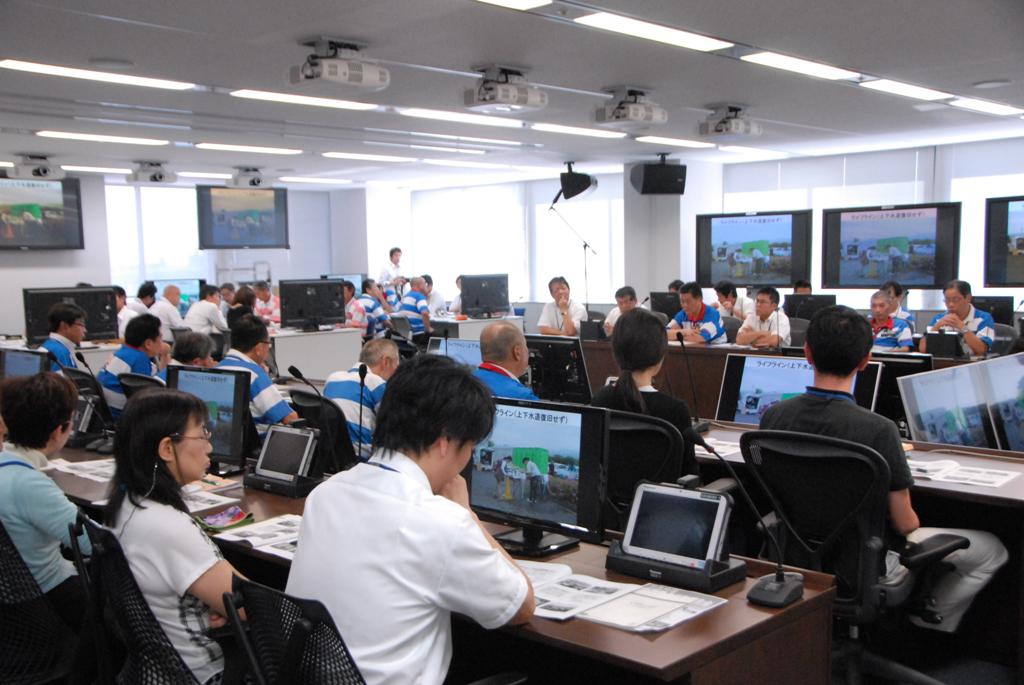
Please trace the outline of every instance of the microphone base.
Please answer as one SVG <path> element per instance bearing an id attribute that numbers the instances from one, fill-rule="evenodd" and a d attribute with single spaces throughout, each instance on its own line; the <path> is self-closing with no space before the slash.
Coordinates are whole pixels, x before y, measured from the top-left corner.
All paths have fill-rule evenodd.
<path id="1" fill-rule="evenodd" d="M 747 593 L 747 598 L 750 603 L 765 607 L 779 608 L 787 606 L 802 598 L 804 590 L 804 580 L 802 574 L 794 572 L 785 572 L 785 581 L 779 582 L 776 578 L 776 573 L 773 572 L 760 578 Z"/>

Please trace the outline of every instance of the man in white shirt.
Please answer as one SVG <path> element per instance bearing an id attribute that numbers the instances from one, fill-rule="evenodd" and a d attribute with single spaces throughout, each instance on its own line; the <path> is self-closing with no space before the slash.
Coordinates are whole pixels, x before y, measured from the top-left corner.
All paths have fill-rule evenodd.
<path id="1" fill-rule="evenodd" d="M 173 344 L 173 335 L 171 331 L 172 327 L 177 328 L 185 326 L 179 310 L 179 306 L 181 294 L 179 287 L 170 283 L 164 288 L 163 297 L 150 306 L 149 313 L 157 317 L 161 323 L 161 337 L 166 343 Z"/>
<path id="2" fill-rule="evenodd" d="M 123 340 L 127 322 L 139 314 L 135 310 L 127 305 L 127 295 L 125 289 L 117 285 L 111 287 L 115 292 L 115 300 L 117 309 L 118 331 L 118 337 Z"/>
<path id="3" fill-rule="evenodd" d="M 428 306 L 431 316 L 435 316 L 441 314 L 447 314 L 448 310 L 443 295 L 433 287 L 433 278 L 428 274 L 424 274 L 422 277 L 427 285 L 424 293 L 427 297 L 428 301 Z"/>
<path id="4" fill-rule="evenodd" d="M 202 286 L 199 293 L 200 299 L 191 305 L 184 320 L 184 325 L 190 328 L 194 331 L 208 335 L 214 332 L 225 331 L 228 327 L 220 308 L 221 296 L 218 287 L 210 284 Z"/>
<path id="5" fill-rule="evenodd" d="M 226 282 L 220 285 L 219 289 L 221 297 L 221 302 L 220 307 L 222 315 L 226 318 L 227 312 L 233 302 L 236 289 L 234 283 Z"/>
<path id="6" fill-rule="evenodd" d="M 787 346 L 791 343 L 790 322 L 785 313 L 779 309 L 780 295 L 774 287 L 763 287 L 758 291 L 755 302 L 755 313 L 748 316 L 737 333 L 736 344 L 751 345 L 755 347 L 773 347 Z"/>
<path id="7" fill-rule="evenodd" d="M 383 288 L 390 286 L 394 287 L 399 292 L 408 280 L 403 276 L 400 262 L 402 255 L 402 250 L 397 247 L 392 247 L 389 252 L 389 261 L 383 268 L 378 279 L 378 284 Z"/>
<path id="8" fill-rule="evenodd" d="M 529 621 L 535 606 L 531 583 L 478 520 L 470 508 L 467 487 L 459 473 L 471 460 L 475 445 L 491 432 L 495 410 L 489 392 L 461 365 L 441 355 L 420 355 L 401 365 L 390 380 L 378 412 L 374 438 L 376 450 L 370 460 L 338 474 L 316 488 L 306 500 L 298 546 L 285 590 L 290 594 L 316 599 L 326 605 L 366 682 L 383 684 L 442 683 L 447 672 L 452 653 L 451 612 L 465 615 L 489 629 Z"/>
<path id="9" fill-rule="evenodd" d="M 362 330 L 365 335 L 368 324 L 367 313 L 360 299 L 356 297 L 355 284 L 345 279 L 342 284 L 343 301 L 345 305 L 345 316 L 346 320 L 344 326 L 347 328 L 357 328 Z"/>
<path id="10" fill-rule="evenodd" d="M 145 281 L 139 286 L 135 300 L 125 305 L 130 308 L 138 314 L 145 314 L 150 313 L 149 309 L 156 301 L 157 287 L 152 281 Z"/>
<path id="11" fill-rule="evenodd" d="M 266 323 L 280 324 L 281 317 L 280 308 L 280 300 L 278 296 L 273 294 L 270 285 L 265 281 L 258 281 L 253 286 L 253 290 L 256 296 L 256 300 L 253 307 L 254 314 Z"/>
<path id="12" fill-rule="evenodd" d="M 722 316 L 730 316 L 744 321 L 751 315 L 755 313 L 755 302 L 749 298 L 740 296 L 734 284 L 730 281 L 721 281 L 715 284 L 714 289 L 718 300 L 711 303 L 712 307 L 716 308 Z"/>
<path id="13" fill-rule="evenodd" d="M 580 323 L 588 318 L 586 308 L 570 299 L 570 288 L 566 279 L 560 275 L 549 280 L 549 291 L 554 301 L 545 304 L 538 322 L 538 327 L 541 334 L 574 337 L 579 336 L 578 328 Z"/>
<path id="14" fill-rule="evenodd" d="M 604 325 L 605 332 L 608 336 L 612 335 L 614 327 L 620 316 L 624 313 L 637 307 L 637 298 L 635 290 L 632 286 L 624 286 L 615 291 L 615 296 L 617 307 L 612 309 L 605 318 Z"/>

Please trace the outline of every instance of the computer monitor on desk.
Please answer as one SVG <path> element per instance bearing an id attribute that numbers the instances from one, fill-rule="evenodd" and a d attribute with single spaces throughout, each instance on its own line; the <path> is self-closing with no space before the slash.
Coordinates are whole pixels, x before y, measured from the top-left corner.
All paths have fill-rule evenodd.
<path id="1" fill-rule="evenodd" d="M 306 331 L 317 331 L 321 325 L 345 324 L 345 309 L 342 283 L 343 279 L 311 279 L 309 280 L 281 280 L 279 285 L 281 308 L 281 326 L 299 328 Z"/>
<path id="2" fill-rule="evenodd" d="M 554 553 L 581 540 L 599 543 L 602 533 L 601 510 L 601 477 L 607 449 L 607 411 L 600 408 L 495 398 L 497 409 L 492 433 L 477 445 L 467 469 L 471 507 L 481 518 L 510 525 L 521 526 L 521 530 L 497 536 L 498 541 L 514 554 L 537 556 Z"/>
<path id="3" fill-rule="evenodd" d="M 816 312 L 828 306 L 833 306 L 837 303 L 835 295 L 808 294 L 804 293 L 798 294 L 794 293 L 785 296 L 783 307 L 784 313 L 791 318 L 800 318 L 810 320 Z"/>
<path id="4" fill-rule="evenodd" d="M 1013 296 L 973 296 L 971 304 L 978 310 L 985 311 L 989 313 L 993 318 L 994 322 L 1006 325 L 1013 326 L 1014 300 Z"/>
<path id="5" fill-rule="evenodd" d="M 999 448 L 988 409 L 988 394 L 983 363 L 959 365 L 899 378 L 898 382 L 912 438 L 917 441 L 978 447 Z"/>
<path id="6" fill-rule="evenodd" d="M 580 339 L 572 337 L 539 335 L 530 334 L 525 336 L 529 353 L 529 362 L 530 366 L 527 383 L 541 400 L 590 404 L 592 395 Z"/>
<path id="7" fill-rule="evenodd" d="M 1001 357 L 979 363 L 983 378 L 987 382 L 988 402 L 988 410 L 995 429 L 996 439 L 1001 449 L 1024 452 L 1024 353 L 1010 356 Z"/>
<path id="8" fill-rule="evenodd" d="M 26 341 L 30 344 L 37 344 L 46 340 L 49 334 L 49 312 L 52 306 L 57 303 L 73 304 L 83 309 L 86 315 L 86 340 L 100 340 L 117 339 L 119 335 L 115 291 L 110 287 L 78 287 L 74 288 L 23 288 L 23 299 Z"/>
<path id="9" fill-rule="evenodd" d="M 250 375 L 247 371 L 183 366 L 169 366 L 167 370 L 167 383 L 169 387 L 194 395 L 206 404 L 209 415 L 211 438 L 213 449 L 209 456 L 211 461 L 224 466 L 243 467 L 247 457 L 254 456 L 258 443 L 249 408 Z"/>
<path id="10" fill-rule="evenodd" d="M 486 274 L 484 275 L 462 275 L 461 280 L 461 308 L 463 313 L 471 318 L 490 318 L 504 315 L 509 312 L 508 279 L 508 274 Z"/>
<path id="11" fill-rule="evenodd" d="M 678 293 L 670 291 L 664 292 L 651 291 L 650 294 L 650 303 L 651 311 L 663 313 L 671 321 L 678 313 L 681 309 L 681 305 Z"/>
<path id="12" fill-rule="evenodd" d="M 0 354 L 0 380 L 24 376 L 30 376 L 50 369 L 48 355 L 44 352 L 14 349 L 1 349 Z"/>
<path id="13" fill-rule="evenodd" d="M 804 393 L 807 387 L 813 385 L 814 369 L 807 360 L 790 357 L 743 355 L 730 354 L 727 358 L 716 415 L 717 420 L 757 425 L 766 410 L 776 403 Z M 881 366 L 878 362 L 870 362 L 866 368 L 858 374 L 854 384 L 853 393 L 858 405 L 873 411 L 877 393 Z"/>
<path id="14" fill-rule="evenodd" d="M 872 360 L 883 364 L 875 408 L 875 412 L 895 422 L 904 438 L 911 438 L 906 414 L 899 388 L 898 379 L 902 377 L 933 370 L 933 357 L 929 354 L 905 353 L 872 353 Z"/>

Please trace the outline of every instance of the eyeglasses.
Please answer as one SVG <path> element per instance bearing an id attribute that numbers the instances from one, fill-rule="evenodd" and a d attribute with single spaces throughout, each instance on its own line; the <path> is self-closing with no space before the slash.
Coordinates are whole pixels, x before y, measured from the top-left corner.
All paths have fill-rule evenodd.
<path id="1" fill-rule="evenodd" d="M 180 433 L 173 433 L 170 437 L 177 440 L 192 439 L 198 439 L 203 440 L 210 441 L 212 437 L 211 431 L 207 427 L 203 427 L 203 436 L 190 436 L 184 435 Z"/>
<path id="2" fill-rule="evenodd" d="M 81 321 L 77 321 L 72 324 L 75 326 L 79 326 L 84 329 L 86 329 L 86 325 L 85 322 Z"/>

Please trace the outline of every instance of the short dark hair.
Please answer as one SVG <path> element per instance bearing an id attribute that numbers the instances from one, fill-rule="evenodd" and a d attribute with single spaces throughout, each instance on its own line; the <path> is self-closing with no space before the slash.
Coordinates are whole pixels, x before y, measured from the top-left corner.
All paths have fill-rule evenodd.
<path id="1" fill-rule="evenodd" d="M 675 279 L 668 284 L 667 289 L 668 291 L 672 291 L 677 292 L 684 285 L 683 281 L 679 279 Z"/>
<path id="2" fill-rule="evenodd" d="M 428 286 L 433 286 L 433 281 L 432 277 L 428 274 L 423 274 L 422 277 Z"/>
<path id="3" fill-rule="evenodd" d="M 114 285 L 110 288 L 114 290 L 116 296 L 126 298 L 127 294 L 124 288 L 118 285 Z"/>
<path id="4" fill-rule="evenodd" d="M 31 376 L 13 377 L 0 384 L 0 412 L 7 427 L 9 441 L 20 446 L 36 449 L 44 447 L 55 429 L 70 421 L 77 402 L 78 392 L 75 384 L 63 376 L 50 372 L 43 372 Z"/>
<path id="5" fill-rule="evenodd" d="M 268 282 L 264 280 L 259 280 L 252 284 L 252 288 L 254 291 L 259 290 L 270 290 L 270 286 Z"/>
<path id="6" fill-rule="evenodd" d="M 493 426 L 495 407 L 491 392 L 471 373 L 470 369 L 444 356 L 420 354 L 401 364 L 388 382 L 378 411 L 373 440 L 374 448 L 420 454 L 442 437 L 446 437 L 460 444 L 480 441 L 490 433 Z"/>
<path id="7" fill-rule="evenodd" d="M 375 280 L 371 278 L 367 278 L 362 281 L 361 286 L 361 292 L 366 293 L 376 284 Z"/>
<path id="8" fill-rule="evenodd" d="M 172 354 L 172 358 L 186 365 L 197 359 L 205 359 L 212 356 L 215 346 L 214 341 L 206 334 L 195 332 L 189 332 L 179 336 L 175 339 Z"/>
<path id="9" fill-rule="evenodd" d="M 631 286 L 624 286 L 615 291 L 614 297 L 617 299 L 620 298 L 629 298 L 635 300 L 637 299 L 636 290 Z"/>
<path id="10" fill-rule="evenodd" d="M 393 257 L 396 252 L 400 253 L 402 252 L 401 248 L 397 247 L 392 247 L 389 251 L 389 258 Z"/>
<path id="11" fill-rule="evenodd" d="M 134 317 L 128 321 L 125 331 L 124 340 L 127 345 L 138 348 L 144 345 L 148 340 L 161 338 L 161 324 L 160 319 L 151 314 L 141 314 L 138 316 Z"/>
<path id="12" fill-rule="evenodd" d="M 950 289 L 955 289 L 964 297 L 971 296 L 972 292 L 970 283 L 964 280 L 954 279 L 946 284 L 943 289 L 944 292 Z"/>
<path id="13" fill-rule="evenodd" d="M 238 318 L 231 330 L 231 339 L 232 347 L 244 353 L 250 351 L 259 344 L 269 340 L 269 333 L 266 324 L 253 314 L 247 314 Z"/>
<path id="14" fill-rule="evenodd" d="M 549 293 L 551 292 L 553 287 L 556 283 L 560 283 L 564 285 L 568 288 L 570 287 L 568 281 L 562 276 L 556 276 L 549 281 L 548 286 Z"/>
<path id="15" fill-rule="evenodd" d="M 157 293 L 157 287 L 153 281 L 144 281 L 139 287 L 137 293 L 137 298 L 140 299 L 151 297 L 155 297 Z"/>
<path id="16" fill-rule="evenodd" d="M 347 280 L 342 280 L 341 287 L 342 285 L 343 290 L 351 291 L 352 295 L 355 296 L 355 287 L 354 283 L 346 279 Z"/>
<path id="17" fill-rule="evenodd" d="M 71 303 L 58 302 L 51 306 L 48 312 L 49 332 L 57 332 L 61 324 L 74 325 L 77 320 L 85 320 L 86 316 L 85 311 L 76 305 Z"/>
<path id="18" fill-rule="evenodd" d="M 882 284 L 879 289 L 885 291 L 890 291 L 894 297 L 902 297 L 906 291 L 904 287 L 898 282 L 894 280 L 889 280 Z"/>
<path id="19" fill-rule="evenodd" d="M 870 352 L 873 342 L 871 326 L 866 318 L 852 308 L 836 305 L 822 308 L 814 315 L 809 324 L 806 336 L 806 343 L 810 350 L 815 369 L 826 374 L 839 377 L 849 376 Z"/>
<path id="20" fill-rule="evenodd" d="M 240 286 L 235 292 L 232 304 L 246 306 L 251 308 L 255 303 L 256 297 L 252 288 L 248 286 Z"/>
<path id="21" fill-rule="evenodd" d="M 224 290 L 226 289 L 232 292 L 236 290 L 235 284 L 231 282 L 226 282 L 219 285 L 219 290 Z"/>
<path id="22" fill-rule="evenodd" d="M 134 395 L 126 404 L 118 423 L 114 439 L 113 453 L 115 464 L 112 493 L 105 512 L 106 523 L 115 524 L 120 509 L 126 497 L 137 506 L 144 497 L 172 507 L 187 514 L 188 510 L 182 499 L 181 487 L 158 452 L 160 442 L 169 436 L 174 443 L 179 443 L 190 421 L 206 424 L 208 417 L 208 411 L 205 403 L 194 395 L 171 389 L 149 389 Z"/>
<path id="23" fill-rule="evenodd" d="M 619 395 L 625 408 L 629 411 L 647 413 L 646 405 L 631 373 L 655 366 L 664 358 L 668 345 L 663 324 L 655 315 L 641 308 L 635 308 L 621 315 L 615 325 L 612 334 L 612 349 L 615 360 L 621 372 L 615 387 L 615 393 Z"/>
<path id="24" fill-rule="evenodd" d="M 763 294 L 768 295 L 771 301 L 774 305 L 778 305 L 781 299 L 779 291 L 775 288 L 770 286 L 764 286 L 757 291 L 757 295 Z"/>
<path id="25" fill-rule="evenodd" d="M 703 299 L 703 293 L 700 285 L 694 281 L 683 283 L 680 287 L 678 293 L 681 296 L 688 293 L 692 298 Z"/>
<path id="26" fill-rule="evenodd" d="M 735 285 L 731 281 L 723 280 L 714 285 L 714 290 L 719 294 L 728 297 L 738 298 L 738 293 Z"/>
<path id="27" fill-rule="evenodd" d="M 799 279 L 794 282 L 794 289 L 799 288 L 804 288 L 813 289 L 809 280 Z"/>
<path id="28" fill-rule="evenodd" d="M 215 285 L 211 284 L 207 284 L 200 287 L 199 297 L 201 300 L 209 297 L 213 295 L 220 295 L 220 289 Z"/>

